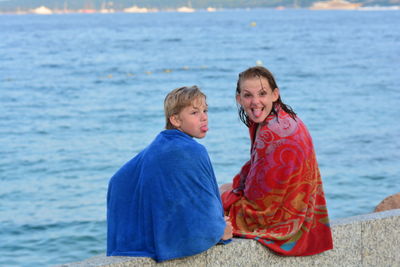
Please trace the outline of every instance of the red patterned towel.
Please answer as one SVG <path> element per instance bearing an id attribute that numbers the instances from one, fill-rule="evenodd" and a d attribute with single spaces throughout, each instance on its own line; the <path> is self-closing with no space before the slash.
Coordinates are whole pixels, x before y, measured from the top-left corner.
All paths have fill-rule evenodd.
<path id="1" fill-rule="evenodd" d="M 234 177 L 232 191 L 225 192 L 222 196 L 225 212 L 231 218 L 235 236 L 254 239 L 281 255 L 296 256 L 311 255 L 332 249 L 333 245 L 326 204 L 319 170 L 311 137 L 306 127 L 298 116 L 295 120 L 280 108 L 277 115 L 270 115 L 264 124 L 260 125 L 259 132 L 255 134 L 258 124 L 250 125 L 249 131 L 252 143 L 250 161 L 243 166 L 240 173 Z"/>

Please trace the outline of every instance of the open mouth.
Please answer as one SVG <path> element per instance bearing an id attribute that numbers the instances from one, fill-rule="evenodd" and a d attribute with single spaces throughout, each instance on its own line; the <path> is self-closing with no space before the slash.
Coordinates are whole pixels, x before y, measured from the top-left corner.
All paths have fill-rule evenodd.
<path id="1" fill-rule="evenodd" d="M 208 126 L 206 125 L 202 126 L 201 126 L 200 130 L 204 132 L 207 132 L 208 130 Z"/>
<path id="2" fill-rule="evenodd" d="M 252 108 L 251 110 L 254 117 L 259 118 L 261 116 L 264 109 L 265 108 Z"/>

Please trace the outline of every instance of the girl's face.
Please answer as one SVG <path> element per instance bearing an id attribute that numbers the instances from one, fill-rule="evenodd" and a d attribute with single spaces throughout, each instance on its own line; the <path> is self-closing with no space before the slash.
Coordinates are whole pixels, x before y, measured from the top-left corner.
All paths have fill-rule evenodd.
<path id="1" fill-rule="evenodd" d="M 256 123 L 260 123 L 264 121 L 270 113 L 272 109 L 274 103 L 279 97 L 279 88 L 271 89 L 269 84 L 266 78 L 262 77 L 253 77 L 255 78 L 246 79 L 240 82 L 240 93 L 236 97 L 237 102 L 242 106 L 245 112 L 251 121 Z"/>

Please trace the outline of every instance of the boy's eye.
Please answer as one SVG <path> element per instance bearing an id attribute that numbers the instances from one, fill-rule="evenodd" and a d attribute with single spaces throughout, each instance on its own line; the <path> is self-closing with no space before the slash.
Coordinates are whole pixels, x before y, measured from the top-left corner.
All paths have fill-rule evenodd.
<path id="1" fill-rule="evenodd" d="M 250 97 L 251 95 L 247 93 L 245 93 L 244 96 L 246 98 Z"/>

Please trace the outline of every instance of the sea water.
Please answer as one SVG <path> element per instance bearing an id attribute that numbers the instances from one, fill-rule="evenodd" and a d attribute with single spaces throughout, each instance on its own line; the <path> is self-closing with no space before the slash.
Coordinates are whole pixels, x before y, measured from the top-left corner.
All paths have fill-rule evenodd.
<path id="1" fill-rule="evenodd" d="M 0 15 L 0 266 L 46 266 L 81 260 L 104 252 L 106 237 L 106 192 L 109 179 L 119 167 L 141 150 L 164 128 L 163 99 L 169 90 L 186 85 L 198 85 L 208 95 L 210 131 L 205 139 L 198 141 L 207 146 L 219 184 L 229 182 L 249 158 L 249 140 L 246 127 L 239 121 L 234 98 L 237 74 L 246 68 L 258 64 L 266 66 L 275 74 L 284 102 L 292 106 L 308 127 L 313 139 L 322 175 L 331 219 L 372 212 L 375 206 L 387 196 L 400 191 L 400 126 L 399 122 L 400 106 L 400 11 L 364 12 L 360 11 L 258 10 L 235 10 L 218 12 L 126 14 L 77 14 L 42 16 L 32 15 Z"/>

